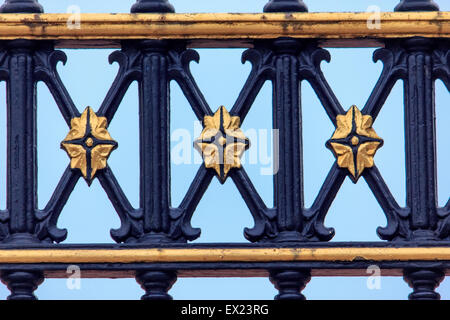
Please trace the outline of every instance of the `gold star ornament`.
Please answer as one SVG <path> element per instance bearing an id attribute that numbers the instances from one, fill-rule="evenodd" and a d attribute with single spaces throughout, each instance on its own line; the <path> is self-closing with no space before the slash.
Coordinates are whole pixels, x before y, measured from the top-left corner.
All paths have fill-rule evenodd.
<path id="1" fill-rule="evenodd" d="M 345 115 L 337 115 L 337 127 L 331 139 L 327 141 L 326 146 L 332 151 L 336 158 L 339 167 L 348 169 L 352 180 L 355 184 L 363 172 L 365 168 L 370 168 L 374 166 L 374 156 L 377 150 L 383 145 L 383 141 L 376 133 L 372 126 L 373 120 L 371 116 L 362 114 L 356 106 L 352 106 Z"/>
<path id="2" fill-rule="evenodd" d="M 89 186 L 91 184 L 98 170 L 104 169 L 107 165 L 107 160 L 113 150 L 117 148 L 118 144 L 111 137 L 107 129 L 107 119 L 104 117 L 98 117 L 90 107 L 87 107 L 80 117 L 76 117 L 71 120 L 71 129 L 66 137 L 60 147 L 66 151 L 71 160 L 70 164 L 72 169 L 79 169 Z"/>
<path id="3" fill-rule="evenodd" d="M 231 116 L 224 106 L 221 106 L 213 116 L 204 116 L 203 123 L 204 128 L 199 138 L 194 143 L 194 147 L 199 151 L 203 158 L 206 168 L 214 169 L 220 182 L 224 183 L 231 169 L 241 167 L 241 163 L 240 159 L 246 149 L 250 148 L 250 143 L 248 139 L 240 128 L 240 118 L 237 116 Z"/>

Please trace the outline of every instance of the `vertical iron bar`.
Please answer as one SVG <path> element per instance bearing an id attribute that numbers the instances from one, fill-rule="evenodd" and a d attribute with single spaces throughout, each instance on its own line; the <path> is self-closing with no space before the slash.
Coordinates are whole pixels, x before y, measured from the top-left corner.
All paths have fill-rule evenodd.
<path id="1" fill-rule="evenodd" d="M 304 205 L 303 190 L 302 130 L 301 109 L 299 62 L 298 56 L 301 49 L 301 44 L 298 40 L 290 38 L 278 38 L 273 43 L 275 72 L 273 90 L 273 121 L 274 129 L 279 131 L 279 153 L 274 155 L 279 158 L 279 169 L 274 178 L 274 204 L 277 214 L 277 228 L 278 234 L 275 240 L 284 242 L 304 240 L 301 234 L 303 220 L 303 209 Z M 300 292 L 310 279 L 310 270 L 270 270 L 270 279 L 279 291 L 275 299 L 279 300 L 290 299 L 306 299 Z M 307 12 L 307 7 L 302 1 L 294 0 L 272 0 L 264 7 L 264 12 Z"/>
<path id="2" fill-rule="evenodd" d="M 140 184 L 141 200 L 141 207 L 143 211 L 144 231 L 146 235 L 141 241 L 152 242 L 168 241 L 167 235 L 170 230 L 170 143 L 169 139 L 170 131 L 169 126 L 170 122 L 169 117 L 170 110 L 169 101 L 169 92 L 167 50 L 167 42 L 150 40 L 142 42 L 143 48 L 142 68 L 143 73 L 139 88 L 140 96 L 140 109 L 139 113 L 140 123 L 140 154 L 141 180 Z"/>
<path id="3" fill-rule="evenodd" d="M 413 238 L 420 240 L 435 240 L 434 230 L 437 223 L 437 199 L 436 154 L 435 112 L 434 81 L 432 77 L 432 60 L 431 55 L 432 41 L 424 38 L 414 38 L 405 42 L 406 47 L 409 51 L 407 62 L 408 66 L 408 75 L 405 84 L 405 125 L 406 135 L 405 139 L 406 145 L 407 204 L 411 211 L 411 227 L 413 231 Z"/>
<path id="4" fill-rule="evenodd" d="M 437 185 L 436 142 L 435 103 L 435 85 L 433 77 L 433 65 L 432 54 L 435 44 L 433 40 L 419 37 L 415 37 L 405 41 L 403 45 L 408 52 L 407 61 L 407 77 L 404 85 L 405 105 L 405 132 L 406 154 L 406 181 L 407 205 L 411 211 L 410 222 L 410 227 L 412 231 L 412 240 L 437 240 L 435 233 L 438 221 L 437 210 Z M 436 269 L 404 269 L 404 278 L 414 290 L 408 297 L 412 300 L 440 300 L 440 295 L 436 293 L 435 289 L 444 278 L 444 270 Z M 395 11 L 439 11 L 438 5 L 431 0 L 403 0 L 395 9 Z"/>
<path id="5" fill-rule="evenodd" d="M 410 227 L 412 231 L 412 240 L 437 240 L 435 232 L 438 220 L 437 211 L 437 186 L 436 143 L 435 104 L 435 94 L 432 59 L 433 40 L 417 37 L 405 41 L 404 45 L 408 52 L 407 62 L 408 72 L 405 84 L 405 115 L 406 173 L 407 205 L 411 210 Z M 405 270 L 404 276 L 415 290 L 408 298 L 417 300 L 428 299 L 437 299 L 441 297 L 433 291 L 439 284 L 442 279 L 442 270 L 433 271 L 421 269 L 413 271 Z"/>
<path id="6" fill-rule="evenodd" d="M 141 41 L 142 51 L 142 78 L 139 85 L 140 106 L 139 110 L 140 128 L 140 168 L 141 172 L 140 189 L 140 204 L 143 214 L 144 235 L 137 241 L 145 243 L 171 242 L 169 235 L 170 229 L 170 142 L 169 138 L 170 132 L 170 105 L 170 92 L 168 76 L 168 43 L 164 41 L 150 40 Z M 149 272 L 137 273 L 137 280 L 147 292 L 141 299 L 171 299 L 167 292 L 176 280 L 176 273 L 163 271 Z"/>
<path id="7" fill-rule="evenodd" d="M 34 214 L 37 207 L 37 134 L 36 129 L 37 125 L 36 116 L 36 86 L 34 76 L 34 51 L 37 46 L 35 42 L 24 40 L 13 40 L 6 44 L 9 60 L 9 78 L 7 82 L 7 208 L 9 212 L 9 235 L 4 241 L 11 244 L 27 245 L 39 242 L 35 234 L 36 219 Z M 43 280 L 43 273 L 39 271 L 27 271 L 15 270 L 2 273 L 1 278 L 11 291 L 10 300 L 36 299 L 34 291 Z M 39 13 L 43 11 L 37 1 L 31 0 L 8 0 L 0 8 L 0 12 L 29 12 Z"/>
<path id="8" fill-rule="evenodd" d="M 300 104 L 300 79 L 297 55 L 300 49 L 300 44 L 296 39 L 283 38 L 274 41 L 276 75 L 274 82 L 274 104 L 273 109 L 274 129 L 279 131 L 279 151 L 277 155 L 279 159 L 279 169 L 274 178 L 274 204 L 277 209 L 277 223 L 279 234 L 276 241 L 299 241 L 303 239 L 300 233 L 302 226 L 302 209 L 304 205 L 303 192 L 303 185 L 302 142 L 301 136 L 302 130 Z"/>
<path id="9" fill-rule="evenodd" d="M 144 243 L 160 243 L 173 241 L 169 236 L 170 228 L 170 107 L 170 91 L 168 69 L 168 55 L 169 45 L 168 41 L 150 40 L 144 40 L 139 43 L 142 56 L 142 77 L 139 83 L 139 94 L 140 104 L 139 108 L 140 130 L 140 204 L 143 214 L 143 222 L 144 234 L 138 241 Z M 176 271 L 150 271 L 144 270 L 136 274 L 136 279 L 147 293 L 142 296 L 142 300 L 151 300 L 172 299 L 168 292 L 177 278 Z M 131 12 L 174 12 L 173 7 L 165 0 L 140 0 L 132 7 Z"/>
<path id="10" fill-rule="evenodd" d="M 39 241 L 33 236 L 34 226 L 34 212 L 37 201 L 37 173 L 36 134 L 36 95 L 33 74 L 33 42 L 18 40 L 8 43 L 10 77 L 7 83 L 7 135 L 8 139 L 7 150 L 7 206 L 10 213 L 10 237 L 6 241 L 35 242 Z"/>

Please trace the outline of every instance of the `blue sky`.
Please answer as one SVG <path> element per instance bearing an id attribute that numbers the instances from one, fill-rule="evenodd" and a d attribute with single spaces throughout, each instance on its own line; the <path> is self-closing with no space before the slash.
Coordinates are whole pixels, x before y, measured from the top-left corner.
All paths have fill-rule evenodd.
<path id="1" fill-rule="evenodd" d="M 69 229 L 68 243 L 113 243 L 108 230 L 119 227 L 119 219 L 97 180 L 89 187 L 80 180 L 61 215 L 58 226 Z M 252 227 L 253 223 L 249 212 L 231 180 L 221 185 L 215 179 L 200 203 L 192 221 L 193 226 L 202 228 L 202 237 L 195 242 L 244 242 L 243 227 Z M 387 223 L 384 215 L 363 178 L 355 185 L 347 178 L 332 205 L 325 224 L 336 229 L 336 237 L 331 241 L 377 241 L 376 228 Z M 107 57 L 113 50 L 97 49 L 93 50 L 64 50 L 69 58 L 67 64 L 58 67 L 62 79 L 80 111 L 90 105 L 96 110 L 104 98 L 117 72 L 117 64 L 109 65 Z M 367 99 L 382 69 L 381 63 L 372 63 L 373 48 L 343 49 L 331 49 L 332 63 L 322 63 L 322 70 L 345 110 L 354 104 L 361 108 Z M 215 111 L 221 104 L 228 108 L 232 106 L 250 71 L 250 64 L 241 65 L 240 59 L 243 49 L 200 49 L 200 64 L 193 63 L 192 72 L 210 105 Z M 39 205 L 43 207 L 48 200 L 68 163 L 67 155 L 58 146 L 69 131 L 46 87 L 40 83 L 38 94 Z M 334 160 L 333 155 L 324 145 L 335 130 L 309 85 L 304 83 L 302 97 L 304 126 L 305 206 L 311 204 Z M 378 167 L 395 197 L 402 206 L 405 202 L 405 186 L 403 120 L 403 87 L 399 81 L 373 126 L 385 143 L 374 158 Z M 119 148 L 111 155 L 109 163 L 131 202 L 137 207 L 139 182 L 138 137 L 138 108 L 137 85 L 133 83 L 109 128 L 112 137 L 119 142 Z M 179 279 L 170 292 L 177 299 L 272 299 L 276 292 L 268 279 L 231 278 L 227 279 Z M 345 278 L 313 278 L 304 291 L 308 299 L 405 299 L 410 290 L 401 277 L 382 277 L 380 290 L 368 290 L 365 277 Z M 65 279 L 45 281 L 36 292 L 40 299 L 136 299 L 144 293 L 133 279 L 106 280 L 102 279 L 82 280 L 80 290 L 68 290 Z M 443 165 L 450 162 L 450 150 L 444 138 L 449 138 L 450 130 L 443 122 L 450 117 L 449 93 L 439 80 L 436 86 L 439 202 L 442 206 L 450 196 L 449 167 Z M 171 0 L 177 12 L 261 12 L 266 0 L 195 0 Z M 134 1 L 114 0 L 103 1 L 73 0 L 40 0 L 46 12 L 66 12 L 69 6 L 76 5 L 84 12 L 128 12 Z M 392 11 L 398 1 L 394 0 L 314 0 L 306 1 L 311 11 L 364 11 L 371 5 L 378 5 L 382 11 Z M 243 129 L 271 129 L 271 84 L 266 83 L 243 125 Z M 176 84 L 172 84 L 172 116 L 171 122 L 172 130 L 183 129 L 193 133 L 195 115 Z M 182 199 L 198 168 L 198 164 L 172 165 L 172 203 L 175 207 Z M 269 207 L 272 203 L 272 177 L 260 175 L 260 165 L 249 164 L 245 167 L 255 186 Z M 450 299 L 450 281 L 445 280 L 439 289 L 444 299 Z M 0 130 L 5 130 L 5 108 L 0 109 Z M 450 1 L 440 0 L 441 10 L 450 12 Z M 0 178 L 5 179 L 5 165 L 0 161 Z M 0 286 L 0 298 L 7 297 L 7 290 Z M 4 85 L 1 86 L 0 101 L 4 101 Z M 218 199 L 230 199 L 218 207 Z M 5 159 L 4 140 L 0 154 Z M 1 185 L 0 194 L 4 194 L 5 187 Z M 0 202 L 4 208 L 4 197 L 0 197 Z"/>

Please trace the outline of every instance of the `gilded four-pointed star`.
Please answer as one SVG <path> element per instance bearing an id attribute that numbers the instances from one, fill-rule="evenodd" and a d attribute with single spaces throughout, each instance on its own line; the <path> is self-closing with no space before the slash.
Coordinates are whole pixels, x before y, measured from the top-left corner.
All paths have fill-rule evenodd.
<path id="1" fill-rule="evenodd" d="M 249 140 L 244 134 L 240 128 L 240 118 L 237 116 L 231 116 L 224 106 L 221 106 L 213 116 L 205 116 L 203 122 L 204 128 L 199 138 L 194 142 L 194 146 L 202 155 L 206 168 L 211 168 L 215 170 L 220 182 L 224 183 L 231 168 L 241 168 L 241 163 L 240 159 L 245 150 L 249 148 L 250 144 Z"/>
<path id="2" fill-rule="evenodd" d="M 65 139 L 61 144 L 61 148 L 66 151 L 71 160 L 71 168 L 80 170 L 83 176 L 89 185 L 91 184 L 97 171 L 106 167 L 108 158 L 112 151 L 117 148 L 118 144 L 111 137 L 107 129 L 107 119 L 104 117 L 98 117 L 90 107 L 87 107 L 80 117 L 73 118 L 71 121 L 71 129 Z"/>
<path id="3" fill-rule="evenodd" d="M 371 116 L 362 114 L 356 106 L 352 106 L 345 115 L 337 115 L 337 127 L 331 139 L 327 141 L 326 145 L 333 153 L 337 159 L 338 166 L 342 168 L 347 168 L 350 173 L 350 177 L 355 184 L 358 180 L 365 168 L 373 167 L 374 163 L 373 159 L 376 152 L 383 144 L 383 140 L 378 136 L 372 126 L 373 121 Z"/>

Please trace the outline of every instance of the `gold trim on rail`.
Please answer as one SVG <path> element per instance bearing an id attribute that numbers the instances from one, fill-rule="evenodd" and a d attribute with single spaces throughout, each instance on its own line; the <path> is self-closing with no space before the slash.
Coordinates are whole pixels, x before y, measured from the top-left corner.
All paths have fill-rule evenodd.
<path id="1" fill-rule="evenodd" d="M 157 263 L 184 262 L 269 262 L 322 261 L 340 261 L 344 262 L 359 261 L 441 261 L 450 260 L 450 247 L 431 247 L 425 248 L 421 247 L 395 248 L 358 248 L 337 247 L 333 248 L 221 248 L 211 249 L 207 248 L 195 249 L 16 249 L 0 250 L 0 264 L 63 263 Z"/>
<path id="2" fill-rule="evenodd" d="M 368 21 L 373 20 L 373 13 L 293 13 L 288 14 L 274 13 L 242 14 L 218 13 L 184 14 L 80 14 L 80 24 L 75 27 L 69 23 L 74 19 L 71 14 L 0 14 L 0 40 L 8 40 L 20 38 L 39 40 L 116 40 L 149 38 L 162 39 L 254 39 L 282 37 L 336 39 L 357 39 L 362 37 L 383 38 L 397 38 L 415 36 L 450 38 L 450 12 L 391 12 L 380 14 L 380 28 L 368 28 Z"/>

